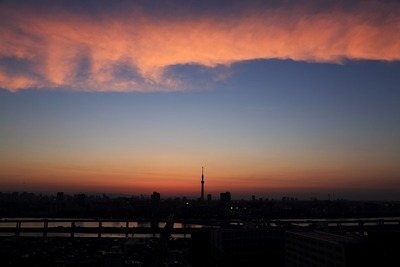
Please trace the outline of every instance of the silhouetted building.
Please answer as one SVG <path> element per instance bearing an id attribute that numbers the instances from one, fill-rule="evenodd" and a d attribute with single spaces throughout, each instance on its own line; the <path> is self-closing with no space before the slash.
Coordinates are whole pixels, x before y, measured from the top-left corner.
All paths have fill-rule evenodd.
<path id="1" fill-rule="evenodd" d="M 221 229 L 212 230 L 211 235 L 211 243 L 214 250 L 215 260 L 217 264 L 216 266 L 276 266 L 274 267 L 284 266 L 284 230 L 268 229 Z"/>
<path id="2" fill-rule="evenodd" d="M 364 266 L 393 266 L 393 262 L 398 262 L 400 253 L 400 246 L 399 248 L 400 240 L 400 230 L 392 230 L 379 229 L 375 230 L 368 231 L 368 252 L 366 253 L 368 256 L 368 263 Z"/>
<path id="3" fill-rule="evenodd" d="M 221 215 L 226 216 L 227 216 L 230 214 L 231 202 L 231 196 L 230 192 L 226 192 L 224 193 L 220 193 L 220 209 Z"/>
<path id="4" fill-rule="evenodd" d="M 152 196 L 151 194 L 151 206 L 154 208 L 159 206 L 160 204 L 160 193 L 156 192 L 153 192 Z"/>
<path id="5" fill-rule="evenodd" d="M 158 218 L 160 211 L 160 193 L 156 192 L 152 192 L 154 193 L 151 196 L 151 211 L 152 219 L 150 223 L 152 228 L 158 228 L 158 222 L 159 224 Z"/>
<path id="6" fill-rule="evenodd" d="M 224 193 L 220 193 L 220 202 L 222 206 L 226 206 L 230 207 L 231 201 L 231 196 L 230 192 L 226 192 Z"/>
<path id="7" fill-rule="evenodd" d="M 84 194 L 76 194 L 75 197 L 76 202 L 80 205 L 82 206 L 85 205 L 86 197 L 86 195 Z"/>
<path id="8" fill-rule="evenodd" d="M 56 196 L 56 201 L 58 202 L 62 202 L 64 199 L 64 193 L 62 192 L 58 192 Z"/>
<path id="9" fill-rule="evenodd" d="M 212 200 L 212 195 L 210 194 L 207 195 L 207 200 L 210 201 Z"/>
<path id="10" fill-rule="evenodd" d="M 365 266 L 366 262 L 366 255 L 363 255 L 363 239 L 359 238 L 344 236 L 325 232 L 315 231 L 300 232 L 286 231 L 285 234 L 285 266 L 289 267 L 308 266 L 335 266 L 339 267 L 343 266 Z"/>
<path id="11" fill-rule="evenodd" d="M 211 244 L 211 230 L 206 228 L 200 228 L 199 230 L 192 233 L 188 243 L 189 251 L 189 259 L 193 267 L 216 266 L 216 264 Z"/>

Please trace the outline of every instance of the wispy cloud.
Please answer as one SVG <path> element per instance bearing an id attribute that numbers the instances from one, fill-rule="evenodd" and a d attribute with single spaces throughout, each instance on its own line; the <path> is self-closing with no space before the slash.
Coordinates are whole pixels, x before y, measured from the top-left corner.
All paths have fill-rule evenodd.
<path id="1" fill-rule="evenodd" d="M 207 1 L 200 11 L 178 3 L 151 7 L 140 2 L 124 2 L 119 6 L 108 7 L 112 1 L 93 2 L 90 6 L 63 5 L 52 2 L 45 6 L 29 1 L 23 4 L 5 0 L 0 5 L 0 87 L 13 91 L 25 88 L 59 88 L 92 91 L 164 91 L 183 90 L 187 85 L 172 71 L 164 71 L 169 67 L 184 64 L 199 65 L 210 68 L 246 60 L 279 58 L 313 62 L 329 62 L 340 63 L 347 59 L 400 60 L 400 4 L 396 1 L 296 1 L 297 3 L 282 1 L 269 5 L 258 2 L 247 7 L 244 3 L 226 7 L 229 12 L 220 10 Z M 216 74 L 214 79 L 219 79 L 220 75 Z"/>

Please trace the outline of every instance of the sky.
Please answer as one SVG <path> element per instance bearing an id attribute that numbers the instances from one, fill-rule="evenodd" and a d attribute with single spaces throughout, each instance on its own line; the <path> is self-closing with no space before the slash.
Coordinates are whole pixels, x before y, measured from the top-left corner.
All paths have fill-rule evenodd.
<path id="1" fill-rule="evenodd" d="M 116 193 L 132 195 L 149 195 L 154 191 L 160 192 L 162 197 L 177 196 L 200 197 L 202 166 L 205 178 L 205 193 L 218 200 L 220 192 L 230 191 L 233 199 L 293 197 L 301 198 L 372 200 L 400 200 L 400 2 L 388 0 L 354 1 L 306 0 L 292 1 L 124 1 L 36 1 L 2 0 L 0 7 L 0 192 L 57 192 Z"/>

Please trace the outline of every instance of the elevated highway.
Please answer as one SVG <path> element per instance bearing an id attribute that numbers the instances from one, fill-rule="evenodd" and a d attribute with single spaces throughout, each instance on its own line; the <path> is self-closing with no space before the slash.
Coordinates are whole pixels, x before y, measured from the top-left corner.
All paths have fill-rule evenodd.
<path id="1" fill-rule="evenodd" d="M 378 229 L 400 230 L 400 218 L 375 218 L 353 219 L 286 219 L 256 220 L 207 220 L 203 219 L 199 220 L 192 219 L 188 220 L 174 220 L 170 218 L 166 221 L 161 221 L 156 223 L 144 220 L 99 219 L 38 219 L 19 219 L 0 219 L 0 234 L 11 233 L 17 236 L 28 233 L 38 233 L 46 236 L 50 233 L 57 234 L 57 233 L 70 235 L 72 238 L 77 234 L 94 234 L 100 237 L 105 234 L 121 234 L 127 237 L 137 234 L 151 234 L 159 236 L 163 238 L 174 234 L 189 235 L 197 231 L 202 228 L 235 228 L 286 229 L 300 228 L 309 229 L 344 229 L 347 231 L 366 231 Z M 150 226 L 131 226 L 146 224 Z M 119 226 L 112 226 L 113 223 Z M 158 227 L 159 224 L 165 227 Z"/>

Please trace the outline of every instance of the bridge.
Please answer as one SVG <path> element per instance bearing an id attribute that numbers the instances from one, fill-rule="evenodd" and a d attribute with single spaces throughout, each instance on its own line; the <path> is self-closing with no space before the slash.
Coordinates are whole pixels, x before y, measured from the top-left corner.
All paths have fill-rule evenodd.
<path id="1" fill-rule="evenodd" d="M 100 237 L 106 234 L 119 234 L 128 237 L 137 234 L 150 234 L 159 236 L 164 238 L 164 235 L 179 234 L 185 236 L 197 231 L 201 228 L 239 228 L 244 229 L 248 228 L 271 229 L 291 229 L 295 228 L 314 229 L 320 228 L 329 229 L 345 229 L 348 231 L 365 231 L 379 229 L 392 229 L 400 230 L 400 218 L 377 218 L 355 219 L 297 219 L 243 220 L 197 220 L 193 219 L 189 220 L 173 220 L 170 218 L 166 221 L 160 221 L 153 225 L 151 221 L 145 220 L 98 219 L 53 219 L 49 218 L 41 219 L 0 219 L 0 233 L 14 233 L 16 237 L 24 233 L 39 233 L 46 237 L 49 233 L 58 234 L 66 234 L 73 237 L 77 234 L 94 234 Z M 138 225 L 145 222 L 149 223 L 151 227 L 137 227 L 131 225 Z M 105 226 L 111 223 L 119 223 L 120 226 Z M 158 223 L 165 223 L 165 227 L 158 227 Z M 85 224 L 90 224 L 90 226 L 81 226 Z M 196 225 L 196 227 L 191 226 Z"/>
<path id="2" fill-rule="evenodd" d="M 4 219 L 0 220 L 0 233 L 14 233 L 16 237 L 26 233 L 41 233 L 45 238 L 49 233 L 53 233 L 67 234 L 73 237 L 77 234 L 95 234 L 100 237 L 105 234 L 121 234 L 127 236 L 133 236 L 136 234 L 149 234 L 162 237 L 168 233 L 167 237 L 172 234 L 190 235 L 194 231 L 200 228 L 198 224 L 196 228 L 192 228 L 190 224 L 180 223 L 181 227 L 173 227 L 172 217 L 170 216 L 167 221 L 157 221 L 157 222 L 146 220 L 132 220 L 110 219 L 53 219 L 49 218 L 41 219 Z M 205 228 L 210 227 L 217 227 L 215 223 L 208 225 L 200 225 Z M 122 226 L 105 226 L 113 223 L 117 223 Z M 142 224 L 147 224 L 150 226 L 131 226 L 134 225 L 140 225 Z M 159 227 L 159 224 L 162 224 L 165 223 L 165 227 Z"/>

